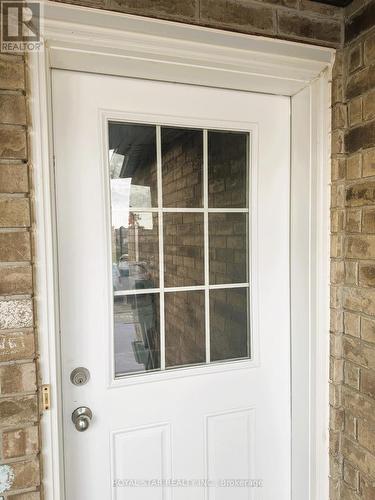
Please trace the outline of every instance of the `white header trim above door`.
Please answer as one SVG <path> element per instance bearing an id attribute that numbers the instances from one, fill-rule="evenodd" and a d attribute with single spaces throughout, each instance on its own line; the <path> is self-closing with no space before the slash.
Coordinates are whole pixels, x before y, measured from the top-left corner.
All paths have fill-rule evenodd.
<path id="1" fill-rule="evenodd" d="M 68 6 L 47 2 L 45 6 L 44 30 L 47 43 L 51 67 L 56 68 L 141 78 L 203 85 L 291 96 L 303 89 L 332 61 L 334 50 L 321 47 L 223 31 L 201 27 L 97 10 Z"/>
<path id="2" fill-rule="evenodd" d="M 292 96 L 291 235 L 291 267 L 292 375 L 292 424 L 293 500 L 328 500 L 328 435 L 329 287 L 329 128 L 330 118 L 329 81 L 335 50 L 326 48 L 194 26 L 55 3 L 47 1 L 44 5 L 44 51 L 29 54 L 32 126 L 30 136 L 35 190 L 36 292 L 40 354 L 40 370 L 43 383 L 52 385 L 52 408 L 42 416 L 43 485 L 45 497 L 51 500 L 64 500 L 63 461 L 61 414 L 58 292 L 56 268 L 54 189 L 50 69 L 55 68 L 227 88 L 240 90 Z"/>

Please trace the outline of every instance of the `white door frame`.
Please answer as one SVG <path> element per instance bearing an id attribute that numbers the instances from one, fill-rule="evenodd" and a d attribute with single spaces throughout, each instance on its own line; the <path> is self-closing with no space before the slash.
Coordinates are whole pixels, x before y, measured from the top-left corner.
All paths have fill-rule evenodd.
<path id="1" fill-rule="evenodd" d="M 44 6 L 43 35 L 45 50 L 29 54 L 32 126 L 30 133 L 33 178 L 35 191 L 36 301 L 40 355 L 40 371 L 42 383 L 51 385 L 52 408 L 41 416 L 42 439 L 43 485 L 47 500 L 64 500 L 63 447 L 62 433 L 57 266 L 55 222 L 50 69 L 55 68 L 194 84 L 248 91 L 287 95 L 291 97 L 292 156 L 291 167 L 291 233 L 290 237 L 291 265 L 292 438 L 292 500 L 328 500 L 329 344 L 329 285 L 330 79 L 335 50 L 327 48 L 176 23 L 68 5 L 46 2 Z"/>

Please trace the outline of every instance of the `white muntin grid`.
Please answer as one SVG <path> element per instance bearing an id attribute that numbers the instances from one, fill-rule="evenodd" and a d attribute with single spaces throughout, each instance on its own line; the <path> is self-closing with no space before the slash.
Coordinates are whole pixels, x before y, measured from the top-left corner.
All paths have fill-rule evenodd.
<path id="1" fill-rule="evenodd" d="M 205 340 L 206 364 L 210 364 L 210 315 L 209 290 L 241 288 L 249 288 L 249 282 L 221 284 L 209 284 L 209 238 L 208 217 L 210 213 L 242 213 L 249 214 L 249 188 L 247 192 L 248 208 L 208 208 L 208 129 L 200 129 L 203 133 L 203 208 L 195 208 L 163 207 L 162 173 L 161 126 L 156 124 L 157 174 L 157 207 L 129 207 L 129 212 L 158 213 L 158 237 L 159 259 L 159 288 L 119 290 L 114 292 L 115 297 L 121 296 L 159 294 L 160 314 L 160 370 L 165 370 L 165 308 L 164 299 L 165 293 L 192 291 L 205 291 Z M 169 287 L 164 287 L 164 240 L 163 213 L 202 213 L 204 225 L 204 284 L 187 286 Z M 246 237 L 246 251 L 248 274 L 249 276 L 249 250 L 248 246 L 249 238 Z M 249 154 L 247 150 L 247 167 L 249 176 Z M 248 215 L 247 230 L 249 231 L 249 221 L 250 217 Z M 248 342 L 249 344 L 249 324 L 248 326 Z M 248 356 L 250 346 L 248 345 Z"/>

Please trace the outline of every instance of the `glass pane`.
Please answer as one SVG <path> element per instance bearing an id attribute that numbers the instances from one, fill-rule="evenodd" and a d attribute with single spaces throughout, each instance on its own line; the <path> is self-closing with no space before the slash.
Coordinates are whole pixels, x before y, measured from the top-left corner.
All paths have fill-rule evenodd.
<path id="1" fill-rule="evenodd" d="M 243 133 L 208 131 L 208 199 L 209 207 L 216 208 L 246 208 L 248 205 L 247 197 L 248 181 L 248 133 Z"/>
<path id="2" fill-rule="evenodd" d="M 162 170 L 163 192 L 163 207 L 197 208 L 202 207 L 202 188 L 203 166 L 203 134 L 202 130 L 163 127 L 161 132 L 162 144 Z"/>
<path id="3" fill-rule="evenodd" d="M 112 266 L 113 288 L 114 292 L 123 290 L 159 288 L 159 264 L 158 219 L 158 215 L 154 213 L 144 212 L 125 212 L 112 209 Z"/>
<path id="4" fill-rule="evenodd" d="M 203 213 L 164 213 L 163 217 L 164 235 L 164 283 L 166 287 L 185 286 L 200 285 L 204 284 L 204 242 Z"/>
<path id="5" fill-rule="evenodd" d="M 209 224 L 209 268 L 210 284 L 246 283 L 248 280 L 248 215 L 245 213 L 210 213 L 208 218 Z"/>
<path id="6" fill-rule="evenodd" d="M 166 367 L 180 366 L 205 362 L 205 300 L 204 291 L 189 291 L 185 292 L 169 292 L 165 294 L 165 333 L 166 355 Z"/>
<path id="7" fill-rule="evenodd" d="M 226 360 L 249 357 L 248 322 L 248 288 L 233 288 L 231 289 L 224 289 L 210 290 L 210 349 L 212 361 Z"/>
<path id="8" fill-rule="evenodd" d="M 155 126 L 118 123 L 109 123 L 109 163 L 112 192 L 116 192 L 117 198 L 121 198 L 121 205 L 124 210 L 130 207 L 146 207 L 157 206 L 157 177 L 156 154 L 156 130 Z"/>
<path id="9" fill-rule="evenodd" d="M 141 295 L 118 296 L 114 298 L 114 338 L 115 360 L 115 373 L 116 377 L 126 374 L 145 371 L 160 369 L 160 342 L 159 319 L 159 294 L 139 294 Z"/>

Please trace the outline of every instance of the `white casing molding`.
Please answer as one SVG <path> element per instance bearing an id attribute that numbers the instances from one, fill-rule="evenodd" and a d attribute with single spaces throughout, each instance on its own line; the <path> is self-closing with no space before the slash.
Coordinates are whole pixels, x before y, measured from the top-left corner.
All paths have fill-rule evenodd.
<path id="1" fill-rule="evenodd" d="M 186 83 L 285 95 L 293 95 L 310 83 L 332 60 L 333 50 L 321 47 L 229 32 L 111 12 L 57 5 L 48 1 L 45 5 L 44 34 L 52 68 L 66 69 L 141 78 Z"/>
<path id="2" fill-rule="evenodd" d="M 50 384 L 52 391 L 52 408 L 42 416 L 43 493 L 48 500 L 64 500 L 63 447 L 61 416 L 61 400 L 59 334 L 59 314 L 55 234 L 53 155 L 50 75 L 52 68 L 116 75 L 291 96 L 292 101 L 291 230 L 292 410 L 292 471 L 293 500 L 328 500 L 328 432 L 329 410 L 328 388 L 329 340 L 329 159 L 330 107 L 329 90 L 330 71 L 335 53 L 333 49 L 242 34 L 50 2 L 44 4 L 43 36 L 45 50 L 29 54 L 32 127 L 30 137 L 35 195 L 36 293 L 41 375 L 44 384 Z"/>

